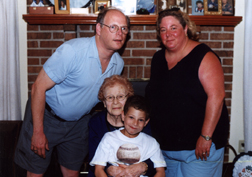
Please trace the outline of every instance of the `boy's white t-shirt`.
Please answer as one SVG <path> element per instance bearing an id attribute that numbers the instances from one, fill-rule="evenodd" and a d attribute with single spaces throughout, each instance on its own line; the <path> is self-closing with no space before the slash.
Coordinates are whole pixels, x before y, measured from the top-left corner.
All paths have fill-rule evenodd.
<path id="1" fill-rule="evenodd" d="M 91 162 L 90 163 L 91 166 L 97 165 L 106 166 L 107 162 L 113 164 L 125 162 L 132 162 L 136 163 L 144 161 L 150 159 L 154 164 L 154 168 L 162 167 L 166 167 L 166 163 L 164 159 L 158 142 L 152 137 L 146 134 L 141 132 L 138 136 L 134 138 L 130 138 L 126 136 L 119 131 L 123 129 L 122 127 L 120 130 L 116 130 L 111 132 L 107 132 L 103 137 L 101 141 Z"/>

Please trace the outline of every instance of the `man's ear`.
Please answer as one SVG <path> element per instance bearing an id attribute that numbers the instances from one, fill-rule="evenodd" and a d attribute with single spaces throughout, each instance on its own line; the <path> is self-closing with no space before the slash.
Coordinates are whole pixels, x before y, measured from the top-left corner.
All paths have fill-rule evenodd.
<path id="1" fill-rule="evenodd" d="M 101 31 L 101 25 L 102 24 L 98 23 L 96 25 L 96 34 L 99 35 L 100 35 Z"/>

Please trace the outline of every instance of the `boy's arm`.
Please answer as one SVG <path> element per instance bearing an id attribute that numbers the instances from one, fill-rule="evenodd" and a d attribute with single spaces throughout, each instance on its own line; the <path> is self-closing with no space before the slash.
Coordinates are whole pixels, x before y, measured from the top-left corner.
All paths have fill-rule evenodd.
<path id="1" fill-rule="evenodd" d="M 156 168 L 156 172 L 157 171 L 154 177 L 165 177 L 165 168 L 163 167 L 158 167 L 160 168 Z"/>
<path id="2" fill-rule="evenodd" d="M 156 169 L 154 167 L 154 163 L 149 159 L 146 160 L 142 162 L 145 163 L 146 163 L 148 168 L 147 169 L 146 174 L 145 172 L 145 176 L 154 176 L 155 173 L 156 175 Z"/>
<path id="3" fill-rule="evenodd" d="M 104 170 L 105 166 L 97 165 L 95 165 L 95 176 L 98 177 L 107 177 L 107 175 Z"/>

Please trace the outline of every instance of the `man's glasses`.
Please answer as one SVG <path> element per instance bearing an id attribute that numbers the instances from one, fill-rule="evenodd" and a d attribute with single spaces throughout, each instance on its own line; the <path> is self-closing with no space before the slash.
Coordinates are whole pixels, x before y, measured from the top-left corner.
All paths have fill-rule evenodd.
<path id="1" fill-rule="evenodd" d="M 101 23 L 100 24 L 105 26 L 108 27 L 110 32 L 112 33 L 116 33 L 119 29 L 120 27 L 123 34 L 127 34 L 129 31 L 128 27 L 127 26 L 123 26 L 119 27 L 119 26 L 114 24 L 109 26 L 105 24 Z"/>
<path id="2" fill-rule="evenodd" d="M 113 102 L 116 98 L 119 102 L 120 101 L 126 100 L 125 99 L 128 95 L 129 94 L 125 95 L 122 94 L 120 95 L 115 96 L 117 97 L 110 95 L 106 97 L 105 98 L 106 101 L 111 102 Z"/>

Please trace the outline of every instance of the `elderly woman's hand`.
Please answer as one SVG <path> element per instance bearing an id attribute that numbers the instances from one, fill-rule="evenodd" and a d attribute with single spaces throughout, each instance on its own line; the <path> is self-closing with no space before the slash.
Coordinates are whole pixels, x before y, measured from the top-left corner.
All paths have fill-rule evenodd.
<path id="1" fill-rule="evenodd" d="M 120 166 L 111 166 L 109 167 L 108 167 L 106 171 L 109 176 L 116 176 L 121 173 L 125 170 L 125 168 Z"/>
<path id="2" fill-rule="evenodd" d="M 146 167 L 146 163 L 144 162 L 140 162 L 142 163 L 133 164 L 128 166 L 126 165 L 120 165 L 122 164 L 118 165 L 123 168 L 124 168 L 124 170 L 120 172 L 120 173 L 115 176 L 118 177 L 138 177 L 142 174 L 147 171 Z"/>

